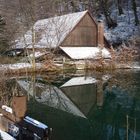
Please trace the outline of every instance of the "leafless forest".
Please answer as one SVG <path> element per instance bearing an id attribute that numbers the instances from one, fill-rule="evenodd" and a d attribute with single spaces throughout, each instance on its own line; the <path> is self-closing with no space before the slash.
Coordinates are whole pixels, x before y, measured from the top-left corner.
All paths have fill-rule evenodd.
<path id="1" fill-rule="evenodd" d="M 71 1 L 63 0 L 11 0 L 0 0 L 0 48 L 1 52 L 2 52 L 8 49 L 14 42 L 15 39 L 16 41 L 17 36 L 20 36 L 27 31 L 27 29 L 33 25 L 37 20 L 68 13 L 81 11 L 85 10 L 89 10 L 96 19 L 100 18 L 103 14 L 105 21 L 107 29 L 108 28 L 114 28 L 118 26 L 118 21 L 112 16 L 112 12 L 116 9 L 117 13 L 115 16 L 119 16 L 125 13 L 123 12 L 125 11 L 129 11 L 133 12 L 133 17 L 135 20 L 134 26 L 139 26 L 139 21 L 138 12 L 140 9 L 140 2 L 137 0 L 127 0 L 129 1 L 123 0 L 69 0 Z M 130 19 L 131 21 L 131 16 Z"/>

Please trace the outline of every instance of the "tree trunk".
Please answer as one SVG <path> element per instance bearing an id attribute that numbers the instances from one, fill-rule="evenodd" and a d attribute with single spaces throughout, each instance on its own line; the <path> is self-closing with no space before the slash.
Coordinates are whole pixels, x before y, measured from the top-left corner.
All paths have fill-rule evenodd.
<path id="1" fill-rule="evenodd" d="M 33 72 L 35 72 L 36 68 L 35 55 L 35 31 L 33 25 L 32 28 L 32 52 L 33 54 L 32 58 L 33 56 L 32 60 L 32 64 Z"/>
<path id="2" fill-rule="evenodd" d="M 5 51 L 9 46 L 8 45 L 8 41 L 6 32 L 6 28 L 5 27 L 6 23 L 1 15 L 0 16 L 0 51 L 1 53 Z"/>
<path id="3" fill-rule="evenodd" d="M 27 7 L 24 7 L 24 3 L 22 3 L 26 1 L 20 0 L 19 0 L 20 8 L 21 13 L 24 15 L 25 19 L 25 21 L 26 25 L 31 26 L 32 38 L 32 53 L 33 55 L 31 59 L 32 69 L 34 73 L 36 69 L 35 54 L 35 41 L 36 43 L 35 32 L 34 25 L 36 18 L 35 8 L 36 2 L 34 1 L 30 1 L 27 3 L 25 4 L 28 5 L 28 6 L 30 8 L 26 9 Z M 26 45 L 26 41 L 24 42 L 25 44 Z M 28 46 L 24 46 L 26 47 Z"/>
<path id="4" fill-rule="evenodd" d="M 72 7 L 72 12 L 77 12 L 77 8 L 74 2 L 74 1 L 71 0 L 70 3 L 71 9 Z"/>
<path id="5" fill-rule="evenodd" d="M 102 5 L 102 8 L 104 15 L 105 16 L 108 28 L 113 28 L 117 26 L 116 20 L 115 22 L 112 18 L 111 18 L 109 13 L 111 12 L 109 10 L 107 4 L 108 1 L 106 0 L 100 0 L 100 5 Z"/>
<path id="6" fill-rule="evenodd" d="M 119 15 L 123 14 L 122 4 L 122 0 L 117 0 L 118 7 Z"/>
<path id="7" fill-rule="evenodd" d="M 135 22 L 136 27 L 139 23 L 138 15 L 137 14 L 137 10 L 136 1 L 135 0 L 131 0 L 132 4 L 133 12 L 134 10 Z"/>

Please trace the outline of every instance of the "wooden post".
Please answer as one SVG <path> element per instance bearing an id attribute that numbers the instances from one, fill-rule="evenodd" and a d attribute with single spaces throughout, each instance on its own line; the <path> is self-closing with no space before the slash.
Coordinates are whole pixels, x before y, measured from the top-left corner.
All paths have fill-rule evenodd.
<path id="1" fill-rule="evenodd" d="M 33 26 L 32 27 L 32 49 L 33 55 L 31 59 L 32 59 L 32 69 L 34 73 L 36 69 L 35 55 L 35 30 Z"/>
<path id="2" fill-rule="evenodd" d="M 63 71 L 65 67 L 64 66 L 66 59 L 65 61 L 65 57 L 63 57 L 62 62 L 63 60 L 62 64 L 63 62 Z"/>
<path id="3" fill-rule="evenodd" d="M 103 84 L 101 80 L 97 83 L 97 105 L 98 107 L 102 107 L 103 105 L 103 99 L 104 101 L 103 97 L 104 99 L 103 92 Z"/>
<path id="4" fill-rule="evenodd" d="M 136 139 L 136 117 L 134 120 L 134 140 Z"/>
<path id="5" fill-rule="evenodd" d="M 126 140 L 128 140 L 128 134 L 129 124 L 129 120 L 127 119 L 129 119 L 127 114 L 126 116 Z"/>

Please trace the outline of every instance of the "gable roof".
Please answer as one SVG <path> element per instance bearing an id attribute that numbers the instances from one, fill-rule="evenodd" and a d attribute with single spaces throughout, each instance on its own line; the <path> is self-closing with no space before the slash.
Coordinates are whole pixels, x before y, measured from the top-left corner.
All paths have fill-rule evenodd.
<path id="1" fill-rule="evenodd" d="M 66 37 L 74 28 L 81 20 L 88 11 L 82 11 L 84 12 L 79 12 L 56 17 L 40 20 L 39 20 L 35 23 L 33 28 L 34 28 L 35 33 L 36 37 L 35 48 L 45 48 L 54 47 L 54 48 L 59 46 Z M 31 29 L 29 30 L 28 30 L 24 36 L 19 38 L 15 41 L 16 43 L 16 48 L 22 48 L 26 47 L 28 48 L 32 48 L 32 33 Z"/>

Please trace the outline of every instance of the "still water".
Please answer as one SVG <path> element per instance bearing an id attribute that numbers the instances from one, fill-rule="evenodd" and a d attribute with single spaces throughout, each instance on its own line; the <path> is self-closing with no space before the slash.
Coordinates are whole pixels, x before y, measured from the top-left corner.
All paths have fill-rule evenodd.
<path id="1" fill-rule="evenodd" d="M 38 120 L 46 124 L 53 129 L 52 140 L 140 140 L 140 71 L 134 71 L 122 70 L 124 71 L 106 72 L 101 73 L 97 72 L 81 72 L 69 73 L 54 75 L 50 75 L 46 74 L 38 76 L 32 76 L 20 78 L 16 79 L 16 86 L 20 87 L 22 92 L 28 95 L 28 105 L 27 114 L 33 118 Z"/>

